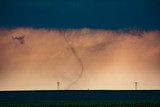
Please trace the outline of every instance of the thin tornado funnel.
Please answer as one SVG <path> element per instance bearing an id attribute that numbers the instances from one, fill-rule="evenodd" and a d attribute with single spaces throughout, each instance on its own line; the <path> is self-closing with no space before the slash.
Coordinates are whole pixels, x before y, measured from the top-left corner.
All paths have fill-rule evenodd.
<path id="1" fill-rule="evenodd" d="M 81 67 L 81 70 L 79 75 L 77 79 L 72 82 L 67 88 L 68 89 L 70 89 L 73 85 L 77 83 L 77 80 L 78 82 L 81 77 L 82 77 L 84 68 L 83 63 L 81 59 L 78 55 L 75 49 L 70 45 L 68 40 L 66 36 L 67 36 L 65 32 L 64 33 L 64 39 L 68 45 L 72 52 L 75 56 L 79 63 Z"/>

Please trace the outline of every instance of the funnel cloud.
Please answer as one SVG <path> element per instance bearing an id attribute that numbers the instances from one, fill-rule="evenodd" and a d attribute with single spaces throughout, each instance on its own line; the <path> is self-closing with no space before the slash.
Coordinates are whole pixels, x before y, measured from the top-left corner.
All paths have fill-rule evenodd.
<path id="1" fill-rule="evenodd" d="M 64 33 L 64 38 L 66 42 L 70 48 L 73 54 L 74 54 L 78 61 L 81 67 L 81 70 L 78 78 L 69 85 L 67 89 L 70 89 L 68 88 L 72 87 L 72 85 L 76 84 L 76 83 L 81 77 L 83 73 L 83 69 L 84 69 L 83 63 L 81 59 L 78 55 L 75 49 L 70 45 L 68 40 L 67 39 L 66 35 Z"/>

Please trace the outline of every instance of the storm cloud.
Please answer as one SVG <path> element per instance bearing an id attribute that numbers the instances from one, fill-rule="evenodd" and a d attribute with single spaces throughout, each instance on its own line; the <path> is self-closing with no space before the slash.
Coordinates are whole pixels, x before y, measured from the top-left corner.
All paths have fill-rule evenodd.
<path id="1" fill-rule="evenodd" d="M 13 29 L 0 29 L 0 79 L 1 77 L 0 86 L 0 90 L 20 90 L 43 89 L 56 89 L 56 83 L 60 81 L 60 88 L 63 89 L 130 89 L 134 89 L 133 83 L 136 81 L 140 84 L 139 87 L 141 89 L 160 89 L 160 31 L 155 31 L 119 30 L 115 31 L 109 30 L 104 30 L 98 29 L 96 30 L 84 28 L 85 29 L 69 29 L 65 30 L 49 29 L 20 28 Z M 20 37 L 24 36 L 23 40 L 24 42 L 23 44 L 19 43 L 19 40 L 16 40 L 11 37 Z"/>

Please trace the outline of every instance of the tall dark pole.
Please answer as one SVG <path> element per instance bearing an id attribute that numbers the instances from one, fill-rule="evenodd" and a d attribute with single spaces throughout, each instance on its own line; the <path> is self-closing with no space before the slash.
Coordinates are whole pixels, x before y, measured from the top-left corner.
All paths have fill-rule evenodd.
<path id="1" fill-rule="evenodd" d="M 60 90 L 60 82 L 57 82 L 57 90 Z"/>
<path id="2" fill-rule="evenodd" d="M 135 82 L 135 90 L 139 89 L 138 88 L 138 82 Z"/>

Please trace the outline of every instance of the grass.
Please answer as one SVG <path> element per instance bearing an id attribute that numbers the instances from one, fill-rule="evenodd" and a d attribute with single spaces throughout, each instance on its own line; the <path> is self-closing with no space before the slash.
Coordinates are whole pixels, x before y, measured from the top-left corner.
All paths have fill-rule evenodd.
<path id="1" fill-rule="evenodd" d="M 147 91 L 142 90 L 140 91 L 127 91 L 129 90 L 120 91 L 94 90 L 92 91 L 73 90 L 69 91 L 1 91 L 0 94 L 0 107 L 160 107 L 160 91 L 155 91 L 151 90 Z"/>
<path id="2" fill-rule="evenodd" d="M 61 102 L 41 102 L 25 103 L 12 103 L 4 104 L 6 103 L 2 104 L 1 102 L 0 107 L 160 107 L 160 103 L 159 101 L 155 102 L 157 101 L 78 101 L 74 102 L 70 101 L 65 102 L 63 101 Z"/>

